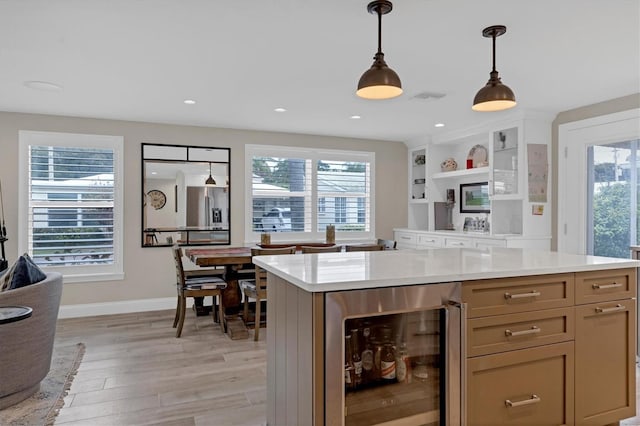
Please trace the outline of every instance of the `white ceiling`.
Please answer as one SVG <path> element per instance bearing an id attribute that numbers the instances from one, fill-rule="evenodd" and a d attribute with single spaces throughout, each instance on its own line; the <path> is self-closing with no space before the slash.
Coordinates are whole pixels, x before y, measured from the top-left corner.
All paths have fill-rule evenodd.
<path id="1" fill-rule="evenodd" d="M 636 0 L 394 0 L 394 11 L 383 17 L 383 49 L 388 64 L 400 75 L 405 93 L 399 98 L 383 101 L 365 101 L 354 95 L 359 76 L 371 65 L 376 48 L 377 19 L 366 11 L 367 0 L 101 0 L 1 0 L 0 5 L 0 110 L 181 124 L 382 139 L 402 141 L 476 124 L 507 113 L 474 113 L 470 108 L 475 93 L 486 83 L 491 66 L 491 40 L 480 35 L 484 26 L 506 24 L 508 33 L 497 39 L 497 67 L 504 82 L 515 91 L 519 108 L 553 113 L 640 92 L 640 2 Z M 23 86 L 27 80 L 49 81 L 63 86 L 63 91 L 39 91 Z M 443 92 L 447 96 L 437 101 L 412 99 L 414 95 L 426 91 Z M 183 105 L 184 98 L 197 100 L 195 105 Z M 432 127 L 437 122 L 447 123 L 443 130 Z M 284 114 L 272 111 L 276 107 L 288 108 Z M 354 113 L 363 116 L 359 121 L 348 118 Z"/>

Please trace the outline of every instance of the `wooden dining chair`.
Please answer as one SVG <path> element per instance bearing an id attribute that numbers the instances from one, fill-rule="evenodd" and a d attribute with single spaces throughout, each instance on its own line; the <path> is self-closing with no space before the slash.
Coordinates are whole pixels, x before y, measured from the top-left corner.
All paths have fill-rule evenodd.
<path id="1" fill-rule="evenodd" d="M 267 299 L 267 271 L 254 264 L 255 270 L 255 278 L 250 280 L 239 280 L 239 284 L 242 290 L 244 297 L 244 307 L 243 312 L 245 324 L 248 325 L 249 309 L 249 299 L 255 299 L 254 331 L 254 340 L 259 341 L 259 332 L 261 321 L 261 301 Z M 274 255 L 295 254 L 296 250 L 295 246 L 282 248 L 270 249 L 253 248 L 251 251 L 252 256 L 269 255 Z"/>
<path id="2" fill-rule="evenodd" d="M 323 247 L 319 246 L 301 246 L 300 249 L 302 254 L 313 253 L 320 253 L 337 252 L 341 252 L 342 250 L 342 246 L 338 245 L 334 245 L 334 246 Z"/>
<path id="3" fill-rule="evenodd" d="M 395 250 L 398 243 L 394 240 L 382 239 L 377 239 L 377 243 L 378 245 L 382 245 L 384 247 L 383 250 Z"/>
<path id="4" fill-rule="evenodd" d="M 221 291 L 226 288 L 227 284 L 223 279 L 218 276 L 187 276 L 183 267 L 182 250 L 179 246 L 175 245 L 172 249 L 176 270 L 177 298 L 178 296 L 176 311 L 173 326 L 176 330 L 176 337 L 180 338 L 186 313 L 186 297 L 204 297 L 211 296 L 215 299 L 218 296 L 219 302 L 217 312 L 217 318 L 224 334 L 225 328 L 223 316 L 224 309 Z M 216 304 L 214 299 L 212 315 L 215 322 L 216 319 Z"/>
<path id="5" fill-rule="evenodd" d="M 345 250 L 346 252 L 369 251 L 382 251 L 384 248 L 384 246 L 379 244 L 356 244 L 354 245 L 345 245 Z"/>

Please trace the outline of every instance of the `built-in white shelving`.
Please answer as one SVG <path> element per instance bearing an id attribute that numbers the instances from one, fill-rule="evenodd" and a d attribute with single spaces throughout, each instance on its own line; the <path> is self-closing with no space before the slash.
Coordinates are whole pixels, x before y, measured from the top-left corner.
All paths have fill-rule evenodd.
<path id="1" fill-rule="evenodd" d="M 431 177 L 431 179 L 447 179 L 460 177 L 473 176 L 483 176 L 488 177 L 489 173 L 489 167 L 477 167 L 479 168 L 463 169 L 459 170 L 442 172 L 434 173 Z"/>

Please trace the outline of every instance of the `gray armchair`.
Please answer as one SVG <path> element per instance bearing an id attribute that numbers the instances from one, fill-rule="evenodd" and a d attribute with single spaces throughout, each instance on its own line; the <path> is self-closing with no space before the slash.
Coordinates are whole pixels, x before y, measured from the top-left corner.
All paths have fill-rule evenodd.
<path id="1" fill-rule="evenodd" d="M 0 409 L 6 408 L 27 398 L 39 390 L 41 380 L 48 374 L 50 368 L 56 325 L 62 290 L 62 275 L 58 273 L 48 273 L 46 279 L 38 283 L 0 293 L 0 306 L 27 306 L 33 309 L 32 316 L 24 320 L 0 325 Z"/>

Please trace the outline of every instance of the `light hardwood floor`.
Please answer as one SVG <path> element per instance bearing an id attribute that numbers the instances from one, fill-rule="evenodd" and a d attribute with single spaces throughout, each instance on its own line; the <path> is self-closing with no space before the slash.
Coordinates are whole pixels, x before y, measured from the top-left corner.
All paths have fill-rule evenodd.
<path id="1" fill-rule="evenodd" d="M 213 323 L 210 317 L 198 317 L 189 309 L 181 338 L 175 338 L 175 329 L 171 328 L 174 311 L 165 311 L 59 320 L 55 343 L 64 345 L 81 342 L 86 345 L 86 352 L 63 408 L 56 420 L 55 425 L 137 425 L 150 424 L 166 426 L 208 425 L 265 425 L 266 377 L 266 332 L 260 333 L 262 341 L 254 342 L 251 334 L 249 339 L 232 341 L 221 333 L 219 326 Z M 640 425 L 640 416 L 620 422 L 623 426 Z M 637 370 L 638 407 L 640 407 L 640 370 Z"/>
<path id="2" fill-rule="evenodd" d="M 165 311 L 59 320 L 55 343 L 63 345 L 81 342 L 86 345 L 86 352 L 63 407 L 55 421 L 55 425 L 118 425 L 149 424 L 169 426 L 196 425 L 258 425 L 266 423 L 265 405 L 266 397 L 266 333 L 261 333 L 261 341 L 254 342 L 252 336 L 247 340 L 233 341 L 223 335 L 218 325 L 213 323 L 211 317 L 197 317 L 189 308 L 181 338 L 175 338 L 175 331 L 172 327 L 174 311 Z"/>

